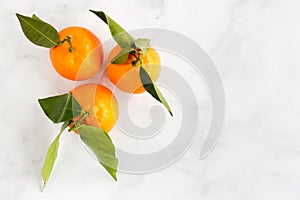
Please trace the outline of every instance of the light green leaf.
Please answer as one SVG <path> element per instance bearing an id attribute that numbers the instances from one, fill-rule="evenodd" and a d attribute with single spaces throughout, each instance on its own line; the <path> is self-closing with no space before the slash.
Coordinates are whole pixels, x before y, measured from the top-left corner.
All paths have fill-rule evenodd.
<path id="1" fill-rule="evenodd" d="M 115 148 L 108 134 L 101 129 L 97 127 L 91 126 L 87 126 L 83 125 L 78 129 L 80 136 L 81 140 L 92 150 L 100 164 L 101 164 L 114 179 L 116 182 L 117 180 L 116 173 L 117 169 L 118 161 L 116 157 L 115 156 Z"/>
<path id="2" fill-rule="evenodd" d="M 148 39 L 138 38 L 140 39 L 135 40 L 135 45 L 136 47 L 141 49 L 143 54 L 146 54 L 148 48 L 150 44 L 150 40 Z"/>
<path id="3" fill-rule="evenodd" d="M 60 132 L 56 137 L 48 149 L 47 155 L 43 165 L 42 172 L 42 177 L 44 182 L 42 187 L 42 191 L 43 191 L 47 183 L 53 169 L 55 162 L 57 158 L 58 153 L 59 141 L 60 137 L 64 130 L 69 124 L 69 121 L 66 121 L 62 126 Z"/>
<path id="4" fill-rule="evenodd" d="M 130 53 L 130 52 L 135 51 L 135 49 L 131 47 L 126 47 L 122 49 L 110 62 L 113 64 L 122 64 L 126 62 Z"/>
<path id="5" fill-rule="evenodd" d="M 89 10 L 96 15 L 108 25 L 110 30 L 111 34 L 118 45 L 122 47 L 123 48 L 128 47 L 132 47 L 132 46 L 134 43 L 134 38 L 128 33 L 116 22 L 103 12 L 101 11 L 97 11 Z"/>
<path id="6" fill-rule="evenodd" d="M 39 99 L 38 101 L 44 112 L 50 120 L 54 123 L 58 123 L 73 119 L 75 117 L 81 114 L 82 113 L 82 109 L 80 105 L 73 96 L 69 93 L 70 94 L 65 94 L 46 98 L 44 99 Z"/>
<path id="7" fill-rule="evenodd" d="M 17 17 L 19 21 L 24 34 L 31 42 L 39 46 L 45 47 L 48 48 L 52 48 L 56 46 L 58 44 L 59 40 L 58 32 L 57 31 L 54 27 L 47 23 L 41 20 L 35 15 L 32 18 L 18 14 L 16 14 Z"/>
<path id="8" fill-rule="evenodd" d="M 155 99 L 163 104 L 169 112 L 172 117 L 173 115 L 171 109 L 166 100 L 156 85 L 152 81 L 150 77 L 144 68 L 141 65 L 140 70 L 140 78 L 143 85 L 143 86 L 147 92 L 155 98 Z"/>

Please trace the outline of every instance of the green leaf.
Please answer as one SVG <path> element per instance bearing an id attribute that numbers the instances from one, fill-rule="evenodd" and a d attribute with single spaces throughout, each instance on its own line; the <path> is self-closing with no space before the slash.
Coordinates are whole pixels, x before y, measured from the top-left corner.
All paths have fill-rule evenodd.
<path id="1" fill-rule="evenodd" d="M 133 51 L 135 51 L 135 49 L 131 47 L 126 47 L 122 49 L 110 62 L 113 64 L 122 64 L 126 62 L 130 53 Z"/>
<path id="2" fill-rule="evenodd" d="M 82 109 L 80 105 L 73 96 L 69 93 L 70 94 L 65 94 L 46 98 L 44 99 L 39 99 L 38 101 L 44 112 L 50 120 L 54 123 L 58 123 L 73 119 L 75 117 L 81 114 L 82 113 Z"/>
<path id="3" fill-rule="evenodd" d="M 101 11 L 97 11 L 89 10 L 96 15 L 108 25 L 110 30 L 111 34 L 118 45 L 122 47 L 123 48 L 132 46 L 134 42 L 134 38 L 128 33 L 116 22 L 103 12 Z"/>
<path id="4" fill-rule="evenodd" d="M 78 128 L 81 140 L 91 149 L 96 156 L 99 162 L 107 171 L 114 179 L 116 182 L 117 180 L 116 173 L 117 169 L 118 161 L 116 157 L 115 156 L 115 148 L 108 134 L 101 129 L 97 127 L 91 126 L 86 126 L 84 125 Z"/>
<path id="5" fill-rule="evenodd" d="M 42 21 L 37 15 L 33 14 L 32 16 L 32 20 L 33 19 L 37 20 Z"/>
<path id="6" fill-rule="evenodd" d="M 41 20 L 35 15 L 32 18 L 18 14 L 16 14 L 17 17 L 19 21 L 24 34 L 31 42 L 39 46 L 45 47 L 48 48 L 52 48 L 56 46 L 58 44 L 59 40 L 58 32 L 57 31 L 54 27 L 47 23 Z"/>
<path id="7" fill-rule="evenodd" d="M 55 162 L 57 158 L 58 152 L 59 143 L 59 139 L 65 128 L 68 126 L 69 122 L 70 121 L 66 121 L 62 126 L 60 132 L 56 137 L 50 146 L 49 146 L 45 161 L 44 162 L 42 170 L 42 177 L 44 182 L 42 187 L 42 191 L 43 191 L 47 183 L 53 169 Z"/>
<path id="8" fill-rule="evenodd" d="M 136 47 L 141 49 L 143 54 L 146 54 L 148 48 L 150 44 L 150 40 L 148 39 L 138 38 L 140 39 L 135 40 L 135 45 Z"/>
<path id="9" fill-rule="evenodd" d="M 144 68 L 141 65 L 140 70 L 140 78 L 143 85 L 143 86 L 147 92 L 155 98 L 155 99 L 163 104 L 169 112 L 172 117 L 173 115 L 171 109 L 166 100 L 156 85 L 152 81 L 150 77 Z"/>

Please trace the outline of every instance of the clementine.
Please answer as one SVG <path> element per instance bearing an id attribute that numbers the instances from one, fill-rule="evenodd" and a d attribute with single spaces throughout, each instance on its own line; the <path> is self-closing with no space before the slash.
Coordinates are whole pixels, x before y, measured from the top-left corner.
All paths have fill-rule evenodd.
<path id="1" fill-rule="evenodd" d="M 121 51 L 121 46 L 116 46 L 111 51 L 108 58 L 108 62 L 106 70 L 108 76 L 112 83 L 121 90 L 128 93 L 143 93 L 145 90 L 140 79 L 139 70 L 140 70 L 141 62 L 135 62 L 137 59 L 135 54 L 129 54 L 129 56 L 125 63 L 119 64 L 113 64 L 109 62 Z M 149 47 L 145 54 L 141 54 L 140 57 L 143 67 L 147 72 L 151 78 L 154 83 L 157 80 L 159 76 L 161 68 L 160 63 L 160 58 L 156 50 L 150 47 Z"/>
<path id="2" fill-rule="evenodd" d="M 61 42 L 55 47 L 50 49 L 50 58 L 53 66 L 58 73 L 65 78 L 72 80 L 84 80 L 89 78 L 96 74 L 99 70 L 102 63 L 103 57 L 103 48 L 101 42 L 92 32 L 85 28 L 73 26 L 74 27 L 68 27 L 64 29 L 59 32 L 59 39 Z"/>
<path id="3" fill-rule="evenodd" d="M 81 123 L 92 126 L 96 126 L 100 128 L 106 132 L 108 132 L 112 129 L 116 122 L 118 118 L 118 103 L 115 97 L 111 91 L 107 88 L 103 86 L 96 84 L 86 84 L 75 87 L 71 92 L 72 96 L 76 99 L 81 106 L 83 111 L 89 112 L 89 115 L 81 121 Z M 73 121 L 79 120 L 80 116 L 74 119 Z"/>

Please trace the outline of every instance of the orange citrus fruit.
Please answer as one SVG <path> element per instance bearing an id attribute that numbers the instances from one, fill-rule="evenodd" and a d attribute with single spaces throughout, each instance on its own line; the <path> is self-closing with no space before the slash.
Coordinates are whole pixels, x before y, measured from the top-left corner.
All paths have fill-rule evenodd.
<path id="1" fill-rule="evenodd" d="M 81 123 L 92 126 L 96 126 L 100 128 L 106 132 L 108 132 L 112 129 L 116 122 L 118 118 L 118 103 L 115 97 L 111 91 L 107 88 L 103 86 L 96 84 L 85 84 L 75 87 L 71 92 L 72 96 L 76 99 L 81 106 L 83 111 L 87 111 L 90 113 L 89 116 L 84 119 Z M 74 121 L 78 120 L 81 117 L 79 116 L 74 119 Z"/>
<path id="2" fill-rule="evenodd" d="M 65 39 L 69 38 L 73 49 L 73 51 L 70 50 L 70 43 L 66 41 L 59 45 L 55 47 L 50 49 L 50 58 L 53 66 L 58 73 L 65 78 L 72 80 L 84 80 L 89 78 L 96 74 L 99 70 L 102 63 L 103 57 L 103 48 L 101 42 L 92 32 L 85 28 L 79 27 L 68 27 L 64 29 L 59 32 L 59 40 L 62 41 Z"/>
<path id="3" fill-rule="evenodd" d="M 131 63 L 136 60 L 135 56 L 133 54 L 129 54 L 129 56 L 126 62 L 122 64 L 113 64 L 109 61 L 114 58 L 121 50 L 121 46 L 115 46 L 109 54 L 107 67 L 106 71 L 108 76 L 112 83 L 118 87 L 121 90 L 128 93 L 143 93 L 145 90 L 140 79 L 139 70 L 140 72 L 140 62 L 135 66 Z M 151 78 L 154 83 L 157 80 L 159 76 L 161 68 L 160 63 L 160 58 L 156 50 L 150 47 L 147 50 L 146 54 L 141 54 L 142 66 L 147 72 Z"/>

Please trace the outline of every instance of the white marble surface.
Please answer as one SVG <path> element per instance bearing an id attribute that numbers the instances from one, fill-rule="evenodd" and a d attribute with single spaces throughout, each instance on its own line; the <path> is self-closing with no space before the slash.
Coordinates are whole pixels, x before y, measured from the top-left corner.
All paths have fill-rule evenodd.
<path id="1" fill-rule="evenodd" d="M 0 199 L 5 200 L 67 199 L 146 200 L 158 199 L 219 200 L 249 200 L 282 199 L 295 200 L 300 198 L 300 97 L 299 92 L 300 78 L 300 28 L 299 24 L 300 14 L 300 2 L 296 0 L 154 0 L 131 0 L 75 1 L 67 0 L 55 1 L 11 0 L 1 4 L 0 12 L 1 35 L 0 40 L 1 75 L 0 82 L 0 111 L 1 115 L 0 128 Z M 223 80 L 227 99 L 227 117 L 223 136 L 211 155 L 204 160 L 199 161 L 188 154 L 170 167 L 152 174 L 140 175 L 119 174 L 119 181 L 116 183 L 99 168 L 98 164 L 89 156 L 75 134 L 65 134 L 62 139 L 59 158 L 54 172 L 44 193 L 40 193 L 41 178 L 40 173 L 42 163 L 48 147 L 59 127 L 51 125 L 41 111 L 37 103 L 36 98 L 62 93 L 71 88 L 73 83 L 59 77 L 51 67 L 47 50 L 35 47 L 25 39 L 21 32 L 15 13 L 29 14 L 36 13 L 59 28 L 71 25 L 82 25 L 88 27 L 104 40 L 109 37 L 108 31 L 99 25 L 99 20 L 88 12 L 90 8 L 106 11 L 128 29 L 147 27 L 166 28 L 189 36 L 205 49 L 215 62 Z"/>

